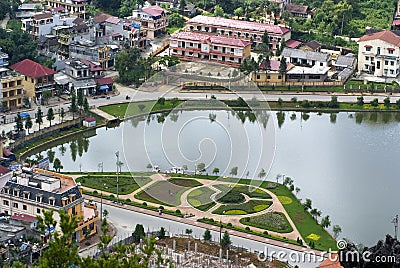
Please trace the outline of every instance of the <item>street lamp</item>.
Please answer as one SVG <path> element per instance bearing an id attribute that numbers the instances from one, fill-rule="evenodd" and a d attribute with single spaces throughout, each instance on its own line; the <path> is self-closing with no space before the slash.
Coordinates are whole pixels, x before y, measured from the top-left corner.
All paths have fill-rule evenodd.
<path id="1" fill-rule="evenodd" d="M 119 201 L 119 167 L 118 169 L 119 165 L 119 152 L 118 150 L 115 154 L 117 158 L 116 166 L 117 170 L 117 185 L 116 190 L 117 200 L 117 204 Z"/>
<path id="2" fill-rule="evenodd" d="M 102 224 L 103 214 L 103 202 L 102 193 L 102 189 L 101 191 L 101 204 L 100 208 L 101 212 L 100 210 L 101 214 L 100 215 L 101 221 Z M 106 184 L 104 182 L 104 188 L 106 188 Z"/>

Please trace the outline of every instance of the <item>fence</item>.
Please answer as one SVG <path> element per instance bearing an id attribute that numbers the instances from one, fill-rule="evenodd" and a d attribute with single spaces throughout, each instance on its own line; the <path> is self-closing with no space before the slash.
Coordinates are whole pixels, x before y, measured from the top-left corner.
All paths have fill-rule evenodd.
<path id="1" fill-rule="evenodd" d="M 254 82 L 260 87 L 303 87 L 301 86 L 308 87 L 332 87 L 343 86 L 345 81 L 294 81 L 288 81 L 286 82 L 277 82 L 273 83 L 269 82 Z"/>

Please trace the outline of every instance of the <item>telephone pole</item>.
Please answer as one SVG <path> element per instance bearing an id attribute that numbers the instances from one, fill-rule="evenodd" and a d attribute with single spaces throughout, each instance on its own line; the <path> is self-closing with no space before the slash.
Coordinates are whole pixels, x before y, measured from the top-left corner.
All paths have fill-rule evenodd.
<path id="1" fill-rule="evenodd" d="M 399 216 L 397 214 L 394 219 L 393 218 L 392 223 L 394 224 L 395 234 L 394 232 L 394 237 L 397 241 L 398 224 L 399 220 Z"/>

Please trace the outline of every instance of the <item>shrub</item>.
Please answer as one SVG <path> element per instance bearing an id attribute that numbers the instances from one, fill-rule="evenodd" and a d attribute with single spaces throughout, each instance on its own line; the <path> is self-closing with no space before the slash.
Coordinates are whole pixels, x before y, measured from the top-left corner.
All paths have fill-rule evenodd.
<path id="1" fill-rule="evenodd" d="M 228 223 L 227 225 L 228 227 L 232 227 L 232 223 Z"/>
<path id="2" fill-rule="evenodd" d="M 130 203 L 132 201 L 130 199 L 126 199 L 126 202 Z"/>
<path id="3" fill-rule="evenodd" d="M 178 208 L 175 212 L 177 214 L 181 214 L 181 212 Z"/>
<path id="4" fill-rule="evenodd" d="M 144 202 L 141 204 L 146 207 L 148 205 L 146 204 L 148 203 Z"/>
<path id="5" fill-rule="evenodd" d="M 248 227 L 245 228 L 246 231 L 250 231 L 250 228 Z"/>
<path id="6" fill-rule="evenodd" d="M 98 193 L 95 189 L 95 191 L 93 191 L 93 194 L 98 195 Z"/>
<path id="7" fill-rule="evenodd" d="M 115 199 L 115 196 L 114 195 L 110 195 L 111 200 L 112 199 Z"/>
<path id="8" fill-rule="evenodd" d="M 158 206 L 160 207 L 158 208 L 163 210 L 165 208 L 162 206 Z"/>
<path id="9" fill-rule="evenodd" d="M 268 235 L 268 231 L 264 231 L 263 233 L 264 235 Z"/>

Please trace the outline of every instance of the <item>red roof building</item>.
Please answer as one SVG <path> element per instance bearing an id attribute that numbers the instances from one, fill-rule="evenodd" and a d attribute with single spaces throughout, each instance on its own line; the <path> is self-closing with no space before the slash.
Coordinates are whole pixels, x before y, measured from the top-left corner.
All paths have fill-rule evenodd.
<path id="1" fill-rule="evenodd" d="M 302 42 L 292 39 L 288 40 L 286 42 L 286 47 L 293 48 L 298 48 L 302 43 Z"/>
<path id="2" fill-rule="evenodd" d="M 162 8 L 161 7 L 157 5 L 152 5 L 154 6 L 150 6 L 148 7 L 142 8 L 142 11 L 152 16 L 160 16 L 165 13 L 168 12 Z"/>
<path id="3" fill-rule="evenodd" d="M 23 81 L 24 88 L 26 91 L 26 97 L 35 99 L 35 101 L 39 101 L 44 91 L 50 91 L 52 96 L 55 88 L 54 77 L 55 71 L 29 59 L 26 59 L 11 66 L 9 68 L 24 75 L 26 77 Z"/>
<path id="4" fill-rule="evenodd" d="M 168 25 L 168 15 L 167 11 L 156 5 L 151 6 L 147 7 L 141 9 L 133 10 L 132 14 L 132 18 L 134 22 L 141 24 L 141 29 L 145 30 L 147 38 L 153 39 L 162 33 L 166 33 L 166 28 Z"/>
<path id="5" fill-rule="evenodd" d="M 170 46 L 169 51 L 170 55 L 176 56 L 182 59 L 192 60 L 201 60 L 225 64 L 226 65 L 239 66 L 246 58 L 250 57 L 251 47 L 251 43 L 240 39 L 218 36 L 212 36 L 204 34 L 192 32 L 181 32 L 171 36 L 170 41 Z"/>
<path id="6" fill-rule="evenodd" d="M 36 217 L 24 214 L 15 214 L 11 216 L 11 219 L 17 220 L 19 221 L 23 221 L 31 223 L 38 220 L 37 219 Z"/>
<path id="7" fill-rule="evenodd" d="M 109 77 L 106 77 L 102 78 L 94 79 L 97 85 L 101 86 L 104 85 L 112 86 L 114 81 L 113 80 L 113 79 Z"/>
<path id="8" fill-rule="evenodd" d="M 261 43 L 264 32 L 268 33 L 270 40 L 270 46 L 273 51 L 279 46 L 282 39 L 286 41 L 290 39 L 291 35 L 290 29 L 282 26 L 248 21 L 228 19 L 220 17 L 211 17 L 200 15 L 191 19 L 186 22 L 186 30 L 193 32 L 200 32 L 211 35 L 217 35 L 231 37 L 248 41 L 252 41 L 256 43 Z"/>
<path id="9" fill-rule="evenodd" d="M 0 175 L 3 175 L 8 173 L 9 172 L 11 171 L 5 167 L 1 165 L 0 166 Z"/>

